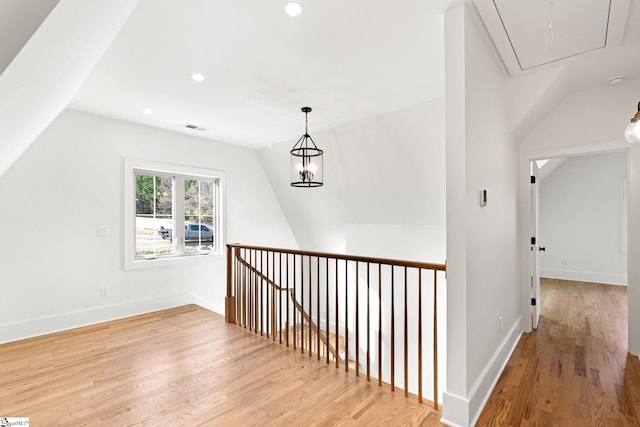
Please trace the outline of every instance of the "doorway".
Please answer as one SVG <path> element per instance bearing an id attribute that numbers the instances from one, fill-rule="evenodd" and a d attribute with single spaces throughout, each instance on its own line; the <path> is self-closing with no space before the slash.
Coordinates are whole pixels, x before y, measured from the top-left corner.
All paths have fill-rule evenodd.
<path id="1" fill-rule="evenodd" d="M 626 286 L 628 281 L 627 238 L 627 183 L 628 167 L 626 150 L 611 152 L 536 160 L 531 161 L 531 171 L 536 183 L 531 186 L 532 229 L 531 260 L 532 328 L 537 328 L 543 297 L 540 286 L 540 277 L 552 279 Z"/>

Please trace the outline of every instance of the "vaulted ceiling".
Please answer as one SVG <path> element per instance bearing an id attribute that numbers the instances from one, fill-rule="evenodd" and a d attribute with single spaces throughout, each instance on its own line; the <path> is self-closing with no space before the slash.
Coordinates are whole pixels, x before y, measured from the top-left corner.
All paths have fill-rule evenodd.
<path id="1" fill-rule="evenodd" d="M 23 0 L 3 0 L 0 4 L 0 75 L 4 71 L 9 64 L 58 3 L 60 0 L 40 0 L 33 2 L 26 2 Z"/>
<path id="2" fill-rule="evenodd" d="M 295 18 L 284 13 L 285 1 L 265 0 L 218 1 L 204 0 L 140 0 L 111 44 L 71 100 L 69 108 L 254 148 L 298 138 L 303 126 L 302 106 L 311 105 L 310 130 L 328 129 L 444 96 L 444 12 L 451 0 L 408 0 L 397 3 L 384 0 L 298 0 L 304 10 Z M 555 67 L 564 67 L 572 91 L 604 84 L 612 76 L 640 77 L 640 4 L 635 0 L 547 0 L 520 2 L 504 0 L 473 0 L 508 72 L 515 78 Z M 53 7 L 73 7 L 73 0 L 4 1 L 0 3 L 0 67 L 1 72 Z M 192 81 L 192 73 L 202 73 L 203 82 Z M 188 124 L 196 125 L 200 130 L 184 128 Z"/>
<path id="3" fill-rule="evenodd" d="M 304 126 L 303 106 L 311 106 L 310 129 L 326 129 L 444 96 L 443 15 L 445 0 L 410 0 L 394 6 L 387 0 L 300 0 L 303 10 L 298 17 L 287 16 L 282 0 L 219 1 L 201 0 L 142 0 L 71 104 L 72 108 L 255 148 L 296 138 Z M 205 80 L 198 83 L 191 80 L 192 73 L 201 73 Z M 193 124 L 206 130 L 184 129 L 185 124 Z M 143 115 L 143 108 L 151 108 L 153 115 Z"/>
<path id="4" fill-rule="evenodd" d="M 525 1 L 495 0 L 473 0 L 507 69 L 512 76 L 517 77 L 556 67 L 564 67 L 569 75 L 570 90 L 578 90 L 605 83 L 613 76 L 639 77 L 640 73 L 640 6 L 636 0 L 547 0 Z"/>

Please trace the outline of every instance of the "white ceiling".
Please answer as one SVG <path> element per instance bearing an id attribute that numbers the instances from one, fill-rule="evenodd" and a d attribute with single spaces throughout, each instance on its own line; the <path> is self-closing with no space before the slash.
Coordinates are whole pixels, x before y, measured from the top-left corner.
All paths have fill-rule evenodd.
<path id="1" fill-rule="evenodd" d="M 604 83 L 612 76 L 640 77 L 640 6 L 637 0 L 533 0 L 525 1 L 501 0 L 473 0 L 509 73 L 514 77 L 553 67 L 565 67 L 570 76 L 571 90 L 577 90 Z"/>
<path id="2" fill-rule="evenodd" d="M 511 42 L 513 51 L 522 70 L 527 70 L 540 65 L 556 61 L 606 46 L 609 18 L 610 0 L 597 0 L 583 1 L 578 9 L 573 8 L 571 2 L 546 0 L 542 1 L 517 2 L 506 0 L 493 0 L 496 10 L 500 16 L 505 30 Z"/>
<path id="3" fill-rule="evenodd" d="M 293 18 L 284 13 L 285 0 L 142 0 L 69 105 L 74 109 L 253 148 L 281 142 L 295 142 L 303 131 L 304 117 L 299 108 L 309 105 L 314 109 L 309 118 L 310 133 L 393 111 L 444 96 L 444 12 L 451 0 L 405 0 L 393 3 L 387 0 L 299 0 L 303 7 L 302 15 Z M 537 1 L 473 0 L 508 71 L 515 77 L 554 67 L 564 67 L 571 91 L 602 85 L 613 75 L 640 76 L 640 0 L 541 0 Z M 3 0 L 0 4 L 0 24 L 22 22 L 24 29 L 13 26 L 16 40 L 37 28 L 38 19 L 58 0 Z M 0 38 L 0 53 L 9 52 L 21 43 Z M 199 84 L 189 78 L 194 71 L 204 74 L 205 80 Z M 203 131 L 185 129 L 184 124 L 194 124 L 209 130 Z M 552 44 L 545 22 L 552 17 Z M 32 12 L 34 19 L 22 19 L 26 9 Z M 152 115 L 143 114 L 145 107 L 154 110 Z"/>
<path id="4" fill-rule="evenodd" d="M 313 107 L 309 120 L 310 133 L 388 112 L 444 96 L 443 11 L 448 0 L 404 0 L 400 5 L 384 0 L 300 0 L 304 11 L 296 18 L 284 13 L 285 1 L 277 0 L 142 0 L 71 104 L 71 108 L 251 147 L 298 139 L 304 129 L 303 105 Z M 193 72 L 202 73 L 206 78 L 201 84 L 190 80 Z M 183 128 L 188 123 L 208 129 L 204 132 Z M 150 117 L 142 113 L 147 107 L 154 111 Z"/>

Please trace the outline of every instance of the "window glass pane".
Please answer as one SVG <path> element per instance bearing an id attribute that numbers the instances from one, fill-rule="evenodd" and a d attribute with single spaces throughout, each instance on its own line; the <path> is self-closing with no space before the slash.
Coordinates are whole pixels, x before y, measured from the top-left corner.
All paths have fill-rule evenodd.
<path id="1" fill-rule="evenodd" d="M 185 231 L 185 253 L 197 253 L 203 251 L 215 250 L 215 231 L 214 226 L 215 222 L 215 218 L 214 214 L 215 210 L 214 202 L 215 198 L 216 184 L 215 180 L 207 179 L 185 179 L 185 223 L 187 227 Z"/>
<path id="2" fill-rule="evenodd" d="M 174 248 L 172 236 L 173 218 L 173 177 L 148 175 L 143 173 L 135 173 L 136 215 L 135 225 L 136 231 L 135 257 L 143 257 L 153 255 L 174 255 Z"/>

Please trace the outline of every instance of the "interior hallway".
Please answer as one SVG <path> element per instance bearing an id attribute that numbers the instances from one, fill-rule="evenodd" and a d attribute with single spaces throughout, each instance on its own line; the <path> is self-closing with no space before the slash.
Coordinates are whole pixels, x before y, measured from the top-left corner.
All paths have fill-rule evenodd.
<path id="1" fill-rule="evenodd" d="M 477 426 L 640 426 L 640 360 L 627 354 L 627 287 L 550 279 L 541 279 L 541 315 L 538 331 L 523 335 L 500 378 L 478 422 Z"/>

